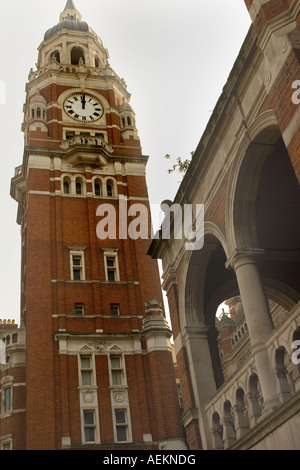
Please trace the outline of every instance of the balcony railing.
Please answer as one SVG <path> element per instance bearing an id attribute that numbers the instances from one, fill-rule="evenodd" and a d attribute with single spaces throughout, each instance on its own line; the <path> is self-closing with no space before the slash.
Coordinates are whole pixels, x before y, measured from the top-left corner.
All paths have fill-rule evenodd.
<path id="1" fill-rule="evenodd" d="M 239 448 L 238 441 L 256 428 L 265 419 L 263 398 L 253 356 L 250 354 L 240 367 L 228 378 L 215 395 L 205 406 L 210 425 L 212 448 L 217 449 Z M 300 390 L 300 366 L 295 359 L 295 350 L 293 346 L 293 340 L 296 329 L 300 327 L 300 302 L 285 317 L 285 321 L 277 326 L 273 331 L 272 335 L 266 339 L 266 345 L 276 381 L 277 387 L 277 396 L 279 403 L 286 404 L 289 400 L 293 401 Z M 280 410 L 280 404 L 277 409 L 277 415 Z"/>

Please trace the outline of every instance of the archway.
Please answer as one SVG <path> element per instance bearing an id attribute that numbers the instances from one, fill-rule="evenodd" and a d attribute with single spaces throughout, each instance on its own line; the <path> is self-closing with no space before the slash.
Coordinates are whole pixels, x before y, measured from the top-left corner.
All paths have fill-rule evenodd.
<path id="1" fill-rule="evenodd" d="M 232 171 L 231 186 L 229 190 L 231 201 L 227 206 L 227 229 L 231 232 L 235 250 L 256 249 L 261 251 L 259 258 L 259 270 L 264 286 L 268 290 L 269 298 L 285 307 L 289 304 L 294 306 L 300 298 L 300 190 L 288 152 L 278 128 L 273 125 L 260 132 L 254 139 L 247 149 L 242 159 L 240 156 Z"/>

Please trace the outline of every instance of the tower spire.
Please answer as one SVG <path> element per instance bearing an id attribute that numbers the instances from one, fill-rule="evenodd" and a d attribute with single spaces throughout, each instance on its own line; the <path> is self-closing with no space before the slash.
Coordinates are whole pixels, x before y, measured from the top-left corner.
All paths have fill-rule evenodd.
<path id="1" fill-rule="evenodd" d="M 64 11 L 66 11 L 68 9 L 73 10 L 77 10 L 74 4 L 73 0 L 67 0 L 67 1 Z"/>
<path id="2" fill-rule="evenodd" d="M 77 9 L 73 1 L 74 0 L 67 0 L 67 2 L 63 11 L 60 15 L 60 21 L 68 20 L 69 19 L 73 20 L 80 21 L 82 20 L 82 16 Z"/>

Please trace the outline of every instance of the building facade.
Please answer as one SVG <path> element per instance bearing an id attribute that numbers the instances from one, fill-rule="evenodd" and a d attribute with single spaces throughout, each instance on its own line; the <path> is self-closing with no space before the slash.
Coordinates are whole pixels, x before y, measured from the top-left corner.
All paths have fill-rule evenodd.
<path id="1" fill-rule="evenodd" d="M 8 413 L 1 412 L 0 437 L 2 448 L 37 450 L 74 449 L 185 449 L 170 340 L 171 333 L 162 308 L 162 296 L 157 262 L 147 255 L 149 241 L 138 236 L 137 210 L 150 214 L 145 174 L 147 159 L 142 153 L 129 93 L 124 82 L 109 65 L 107 51 L 96 34 L 82 19 L 72 0 L 68 0 L 58 24 L 48 30 L 38 50 L 37 68 L 30 71 L 26 91 L 23 126 L 25 145 L 22 165 L 17 168 L 11 184 L 11 194 L 18 204 L 18 220 L 22 236 L 21 301 L 22 361 L 7 361 L 2 366 L 2 395 L 9 384 L 14 396 Z M 16 389 L 20 395 L 20 404 L 15 403 Z"/>
<path id="2" fill-rule="evenodd" d="M 183 420 L 190 449 L 299 449 L 300 413 L 299 351 L 300 343 L 300 189 L 300 0 L 245 0 L 253 24 L 250 29 L 174 200 L 170 202 L 165 216 L 176 221 L 173 209 L 181 208 L 183 213 L 186 204 L 193 205 L 194 221 L 197 226 L 197 205 L 204 205 L 203 244 L 194 250 L 186 249 L 186 239 L 173 232 L 170 239 L 165 239 L 161 229 L 159 238 L 153 241 L 149 252 L 153 258 L 161 258 L 163 266 L 163 285 L 168 297 L 183 404 Z M 228 304 L 221 317 L 216 318 L 217 307 L 226 300 Z"/>

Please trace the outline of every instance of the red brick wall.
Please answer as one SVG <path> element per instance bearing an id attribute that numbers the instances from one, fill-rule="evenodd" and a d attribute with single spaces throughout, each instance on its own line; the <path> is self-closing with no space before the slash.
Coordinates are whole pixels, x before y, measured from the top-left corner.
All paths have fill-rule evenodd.
<path id="1" fill-rule="evenodd" d="M 227 191 L 228 183 L 231 169 L 231 165 L 230 167 L 224 175 L 221 183 L 209 206 L 206 211 L 205 216 L 205 220 L 213 222 L 221 228 L 225 233 L 225 212 Z"/>
<path id="2" fill-rule="evenodd" d="M 93 333 L 98 329 L 103 329 L 107 334 L 120 333 L 131 335 L 133 329 L 142 330 L 142 320 L 136 316 L 144 316 L 145 302 L 152 299 L 162 302 L 162 297 L 157 262 L 146 255 L 150 240 L 98 240 L 96 229 L 99 219 L 96 215 L 97 208 L 102 200 L 96 198 L 51 196 L 46 194 L 29 194 L 26 218 L 25 247 L 23 261 L 26 265 L 25 290 L 27 341 L 28 352 L 26 373 L 27 393 L 27 449 L 52 449 L 61 447 L 61 437 L 70 436 L 73 444 L 81 445 L 81 435 L 77 357 L 60 356 L 57 349 L 58 345 L 54 340 L 54 333 L 62 328 L 75 333 Z M 154 439 L 182 436 L 179 415 L 179 406 L 171 353 L 164 350 L 139 357 L 126 357 L 133 435 L 140 443 L 144 434 L 152 433 Z M 101 435 L 104 445 L 113 442 L 112 415 L 106 357 L 96 356 L 96 367 L 99 374 L 99 402 Z M 49 181 L 60 174 L 46 170 L 30 169 L 28 176 L 28 190 L 49 192 L 60 188 L 59 182 Z M 103 247 L 119 248 L 118 255 L 121 284 L 105 283 Z M 84 246 L 86 283 L 64 281 L 71 281 L 69 246 Z M 144 177 L 129 177 L 123 181 L 128 183 L 127 192 L 128 197 L 148 197 Z M 104 318 L 98 315 L 110 315 L 110 303 L 120 303 L 120 318 Z M 85 314 L 83 318 L 73 317 L 75 301 L 85 304 Z M 103 201 L 113 203 L 117 209 L 118 201 L 111 199 Z M 91 178 L 91 172 L 85 176 Z"/>
<path id="3" fill-rule="evenodd" d="M 300 52 L 298 51 L 292 50 L 274 83 L 259 113 L 262 113 L 267 110 L 273 109 L 281 132 L 283 134 L 299 105 L 294 104 L 292 100 L 292 95 L 295 90 L 292 87 L 293 82 L 300 79 Z M 299 143 L 298 132 L 288 146 L 289 154 L 299 182 L 300 182 L 299 159 Z"/>

